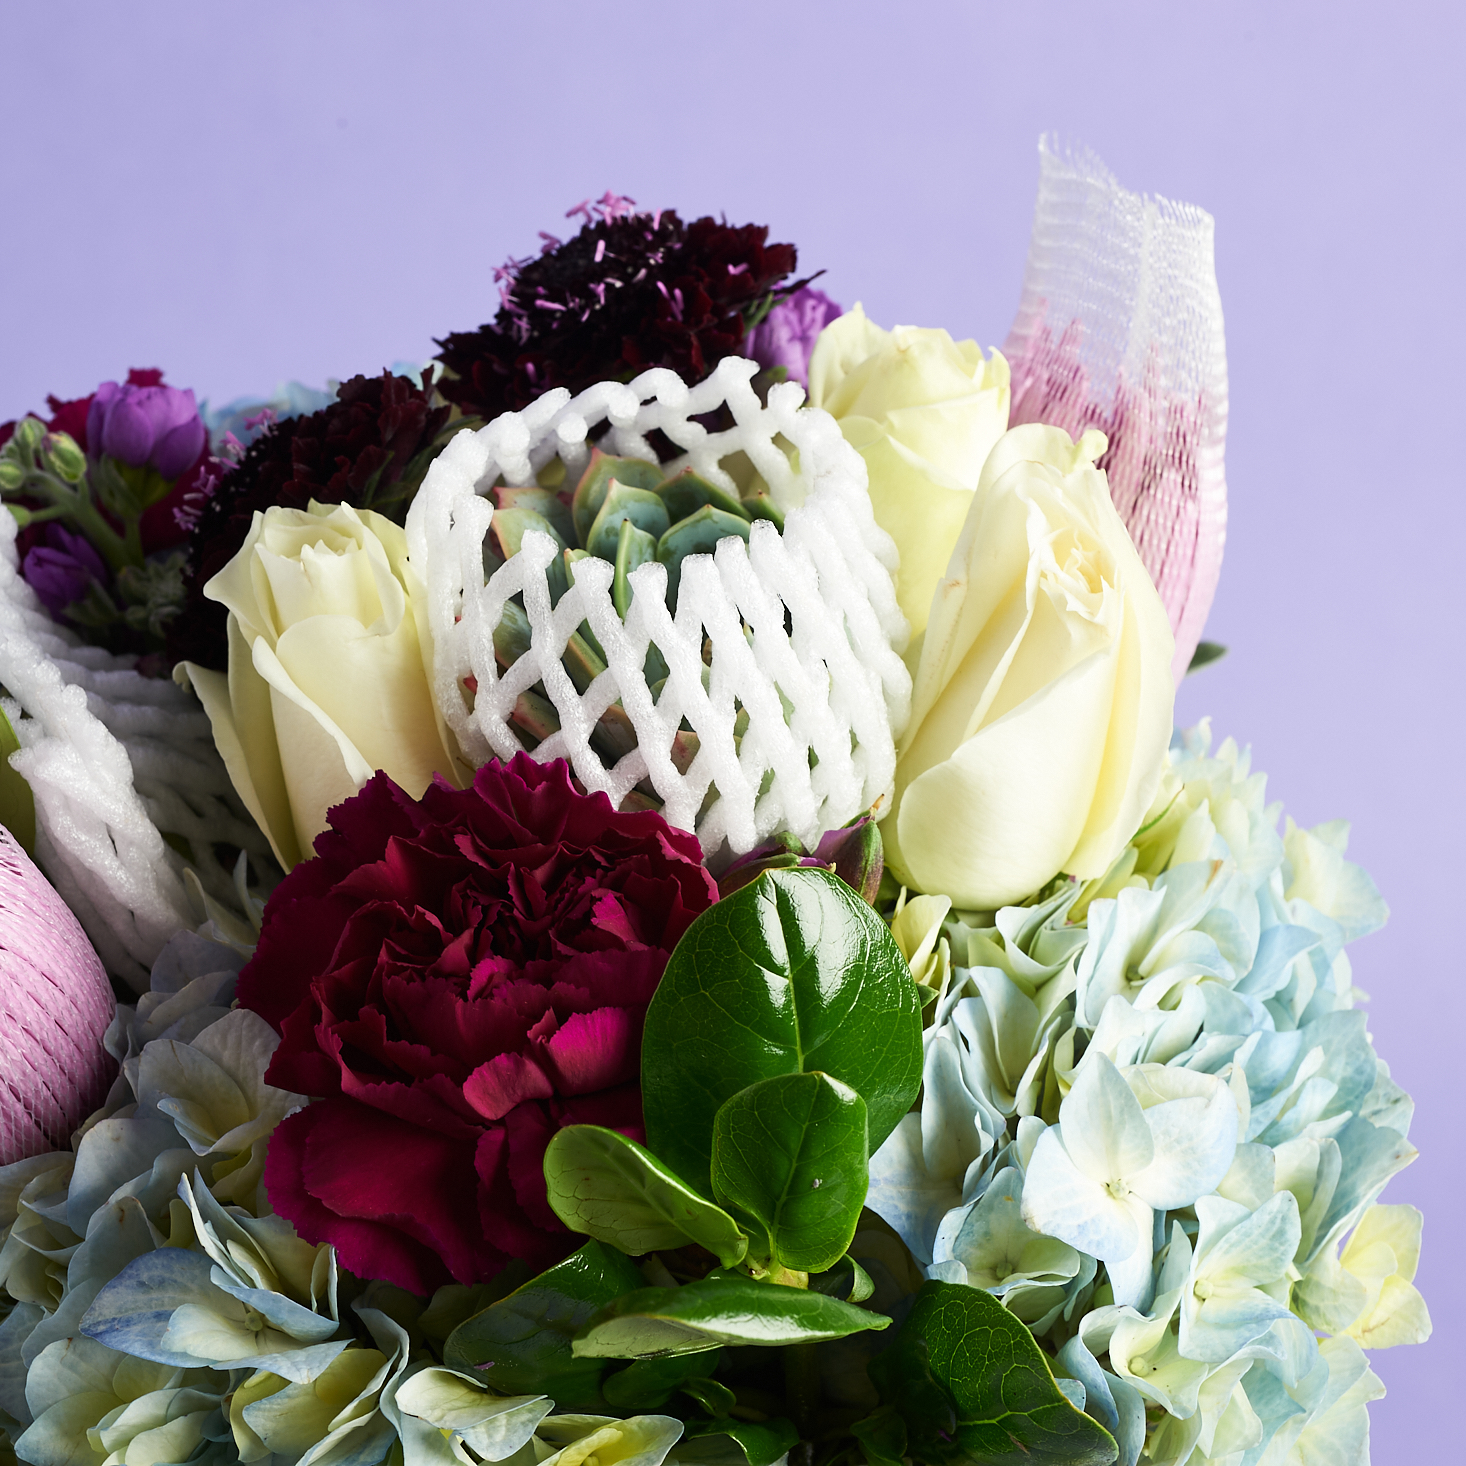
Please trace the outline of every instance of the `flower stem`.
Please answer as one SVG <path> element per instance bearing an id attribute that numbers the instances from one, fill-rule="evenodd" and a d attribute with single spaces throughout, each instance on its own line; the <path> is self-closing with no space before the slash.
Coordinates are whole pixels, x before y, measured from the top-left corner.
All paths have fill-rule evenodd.
<path id="1" fill-rule="evenodd" d="M 816 1415 L 821 1401 L 822 1392 L 817 1347 L 814 1343 L 801 1343 L 785 1346 L 782 1352 L 786 1394 L 786 1405 L 789 1415 L 804 1439 L 810 1439 L 814 1431 Z"/>

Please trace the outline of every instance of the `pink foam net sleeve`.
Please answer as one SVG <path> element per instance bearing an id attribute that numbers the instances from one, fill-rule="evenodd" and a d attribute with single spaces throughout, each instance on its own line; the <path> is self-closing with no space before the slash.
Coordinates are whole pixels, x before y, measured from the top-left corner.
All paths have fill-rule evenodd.
<path id="1" fill-rule="evenodd" d="M 1108 473 L 1113 499 L 1167 608 L 1177 646 L 1173 668 L 1178 682 L 1192 659 L 1214 595 L 1225 542 L 1226 502 L 1224 459 L 1228 398 L 1223 319 L 1214 263 L 1214 220 L 1199 208 L 1126 191 L 1094 154 L 1042 138 L 1040 183 L 1020 307 L 1004 349 L 1012 368 L 1011 424 L 1044 422 L 1065 428 L 1074 438 L 1089 427 L 1106 433 L 1110 446 L 1099 462 Z"/>

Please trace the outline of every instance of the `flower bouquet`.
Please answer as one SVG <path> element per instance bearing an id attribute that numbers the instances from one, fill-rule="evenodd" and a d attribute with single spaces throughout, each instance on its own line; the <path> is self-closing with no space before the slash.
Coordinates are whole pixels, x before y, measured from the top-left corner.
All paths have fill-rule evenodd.
<path id="1" fill-rule="evenodd" d="M 1365 1462 L 1376 1379 L 1362 1350 L 1424 1340 L 1419 1212 L 1375 1198 L 1409 1160 L 1410 1102 L 1371 1047 L 1345 947 L 1384 921 L 1384 902 L 1346 852 L 1347 826 L 1286 827 L 1236 743 L 1172 728 L 1175 682 L 1222 651 L 1200 640 L 1224 541 L 1226 367 L 1207 215 L 1123 191 L 1095 159 L 1046 145 L 1023 307 L 1003 353 L 838 308 L 766 232 L 605 198 L 578 207 L 578 232 L 500 270 L 496 319 L 442 340 L 436 362 L 212 409 L 146 371 L 5 427 L 0 455 L 0 1105 L 0 1455 L 38 1466 L 235 1462 L 304 1466 L 761 1466 Z"/>

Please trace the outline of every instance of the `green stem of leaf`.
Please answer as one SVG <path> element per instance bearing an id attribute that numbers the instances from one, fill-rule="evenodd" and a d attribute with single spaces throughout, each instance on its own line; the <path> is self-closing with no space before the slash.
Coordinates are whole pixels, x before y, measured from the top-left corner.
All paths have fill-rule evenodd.
<path id="1" fill-rule="evenodd" d="M 811 1342 L 784 1346 L 783 1356 L 787 1412 L 805 1440 L 812 1438 L 822 1396 L 817 1346 Z"/>

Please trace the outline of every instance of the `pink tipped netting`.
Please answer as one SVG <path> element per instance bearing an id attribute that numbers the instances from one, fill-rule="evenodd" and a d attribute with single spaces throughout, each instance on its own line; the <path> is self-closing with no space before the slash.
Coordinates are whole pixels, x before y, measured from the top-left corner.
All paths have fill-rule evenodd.
<path id="1" fill-rule="evenodd" d="M 1040 141 L 1041 177 L 1020 308 L 1004 349 L 1012 368 L 1011 424 L 1042 422 L 1062 427 L 1076 438 L 1088 427 L 1105 432 L 1110 446 L 1098 463 L 1108 474 L 1114 503 L 1163 599 L 1177 643 L 1173 669 L 1178 682 L 1196 649 L 1213 598 L 1222 559 L 1226 524 L 1224 454 L 1228 398 L 1223 320 L 1214 267 L 1213 218 L 1198 208 L 1125 191 L 1094 154 Z"/>

